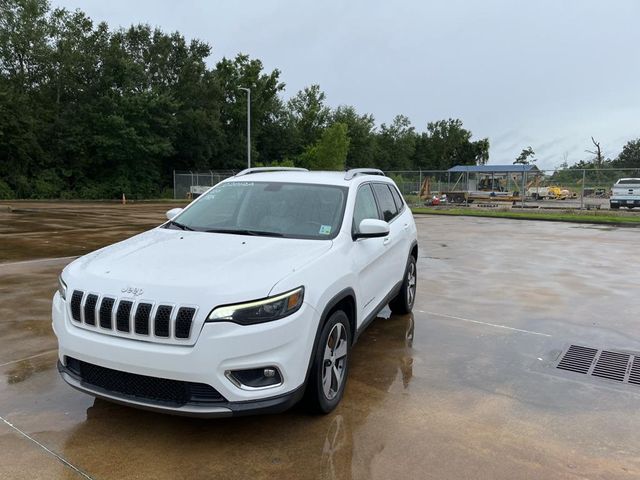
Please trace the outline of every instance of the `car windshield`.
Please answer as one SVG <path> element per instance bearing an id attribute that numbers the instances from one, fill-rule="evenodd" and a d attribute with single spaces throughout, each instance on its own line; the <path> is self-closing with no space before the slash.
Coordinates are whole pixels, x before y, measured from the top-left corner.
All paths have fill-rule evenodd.
<path id="1" fill-rule="evenodd" d="M 311 239 L 332 239 L 337 235 L 342 221 L 348 189 L 345 187 L 326 185 L 277 182 L 247 182 L 234 181 L 219 184 L 205 194 L 175 219 L 167 224 L 167 228 L 189 229 L 209 232 Z"/>

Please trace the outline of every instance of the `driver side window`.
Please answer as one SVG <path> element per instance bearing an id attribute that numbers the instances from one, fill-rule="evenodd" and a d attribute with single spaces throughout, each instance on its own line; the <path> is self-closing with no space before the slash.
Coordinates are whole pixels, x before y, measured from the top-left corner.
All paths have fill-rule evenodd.
<path id="1" fill-rule="evenodd" d="M 353 219 L 353 231 L 357 233 L 361 221 L 365 219 L 379 219 L 378 207 L 370 185 L 369 184 L 365 184 L 358 189 L 355 205 Z"/>

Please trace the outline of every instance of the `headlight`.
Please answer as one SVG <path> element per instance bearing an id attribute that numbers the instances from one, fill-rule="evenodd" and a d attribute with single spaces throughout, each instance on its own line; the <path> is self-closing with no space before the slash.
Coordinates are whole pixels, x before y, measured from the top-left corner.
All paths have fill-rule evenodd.
<path id="1" fill-rule="evenodd" d="M 61 275 L 58 278 L 58 290 L 62 299 L 66 301 L 66 295 L 67 287 L 66 283 L 62 280 Z"/>
<path id="2" fill-rule="evenodd" d="M 304 287 L 298 287 L 297 289 L 275 296 L 260 300 L 239 304 L 218 307 L 213 310 L 208 317 L 208 321 L 229 321 L 243 325 L 249 325 L 276 320 L 287 316 L 297 311 L 303 303 Z"/>

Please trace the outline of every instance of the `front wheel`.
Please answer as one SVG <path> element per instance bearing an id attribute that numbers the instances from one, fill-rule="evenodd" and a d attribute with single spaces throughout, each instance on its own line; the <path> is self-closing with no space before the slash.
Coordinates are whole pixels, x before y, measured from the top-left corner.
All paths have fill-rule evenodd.
<path id="1" fill-rule="evenodd" d="M 343 395 L 348 372 L 349 358 L 351 343 L 351 334 L 348 317 L 341 309 L 331 315 L 323 327 L 314 356 L 313 362 L 306 394 L 308 405 L 313 411 L 326 414 L 332 411 L 339 403 Z"/>
<path id="2" fill-rule="evenodd" d="M 414 305 L 416 293 L 417 281 L 417 276 L 416 259 L 411 255 L 408 262 L 400 291 L 395 298 L 394 298 L 389 302 L 389 306 L 392 312 L 398 314 L 407 314 L 411 312 Z"/>

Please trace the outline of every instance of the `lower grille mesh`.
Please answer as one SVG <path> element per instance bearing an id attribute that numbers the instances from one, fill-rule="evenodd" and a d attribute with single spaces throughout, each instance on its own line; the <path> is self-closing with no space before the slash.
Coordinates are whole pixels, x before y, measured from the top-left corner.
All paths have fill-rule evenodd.
<path id="1" fill-rule="evenodd" d="M 124 396 L 155 402 L 167 403 L 177 407 L 190 403 L 201 403 L 222 402 L 226 401 L 224 397 L 212 387 L 206 384 L 173 380 L 141 375 L 115 370 L 81 361 L 67 356 L 66 360 L 67 368 L 82 379 L 83 384 L 95 387 Z"/>

